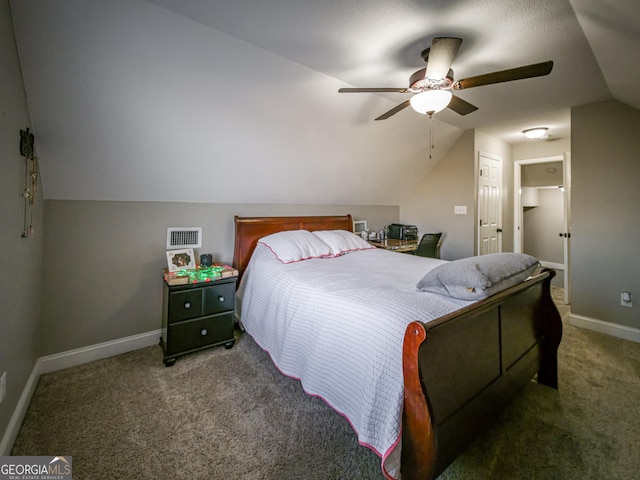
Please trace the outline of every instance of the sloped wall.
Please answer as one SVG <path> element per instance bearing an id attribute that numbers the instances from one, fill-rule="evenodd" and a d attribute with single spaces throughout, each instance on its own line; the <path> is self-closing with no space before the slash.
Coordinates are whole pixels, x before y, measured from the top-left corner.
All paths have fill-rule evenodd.
<path id="1" fill-rule="evenodd" d="M 414 187 L 437 161 L 426 162 L 428 117 L 407 109 L 388 121 L 374 122 L 374 118 L 398 104 L 398 100 L 373 94 L 345 95 L 337 93 L 343 82 L 143 0 L 67 0 L 61 3 L 44 0 L 17 0 L 12 3 L 16 34 L 34 126 L 41 133 L 38 144 L 41 155 L 49 160 L 43 166 L 45 200 L 160 201 L 168 202 L 397 205 L 400 191 Z M 458 129 L 434 120 L 447 143 L 447 133 Z"/>
<path id="2" fill-rule="evenodd" d="M 7 395 L 0 407 L 0 443 L 39 354 L 38 349 L 39 340 L 43 225 L 42 221 L 43 207 L 41 196 L 37 194 L 33 212 L 34 238 L 22 238 L 24 215 L 24 201 L 21 195 L 25 178 L 25 162 L 19 150 L 20 130 L 31 127 L 13 33 L 13 29 L 8 0 L 0 0 L 0 63 L 2 71 L 0 78 L 0 154 L 2 173 L 0 177 L 0 249 L 3 253 L 0 265 L 0 373 L 7 372 Z M 11 446 L 0 444 L 0 455 L 9 455 L 3 449 Z"/>

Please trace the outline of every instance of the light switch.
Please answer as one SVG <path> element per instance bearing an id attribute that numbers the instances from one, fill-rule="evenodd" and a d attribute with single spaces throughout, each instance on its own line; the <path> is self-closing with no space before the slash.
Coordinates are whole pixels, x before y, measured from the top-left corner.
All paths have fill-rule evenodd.
<path id="1" fill-rule="evenodd" d="M 465 205 L 461 205 L 463 206 L 454 206 L 454 214 L 459 215 L 466 215 L 467 213 L 467 206 Z"/>

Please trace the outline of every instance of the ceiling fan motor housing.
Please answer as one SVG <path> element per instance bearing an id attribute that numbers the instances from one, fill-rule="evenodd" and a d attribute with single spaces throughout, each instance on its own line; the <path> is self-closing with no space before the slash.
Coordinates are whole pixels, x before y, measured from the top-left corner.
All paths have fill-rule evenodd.
<path id="1" fill-rule="evenodd" d="M 447 76 L 442 79 L 428 79 L 425 77 L 426 73 L 426 66 L 412 74 L 409 81 L 409 90 L 416 93 L 434 89 L 446 89 L 451 88 L 453 81 L 453 70 L 449 69 Z"/>

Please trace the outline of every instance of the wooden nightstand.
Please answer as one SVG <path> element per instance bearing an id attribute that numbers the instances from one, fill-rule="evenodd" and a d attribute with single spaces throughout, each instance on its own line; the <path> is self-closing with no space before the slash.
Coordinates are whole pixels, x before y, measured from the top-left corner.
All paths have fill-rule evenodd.
<path id="1" fill-rule="evenodd" d="M 163 363 L 167 366 L 173 365 L 177 357 L 206 348 L 223 344 L 228 349 L 234 346 L 234 319 L 235 295 L 237 276 L 213 281 L 170 286 L 164 281 L 163 296 L 162 334 L 160 342 L 163 352 Z"/>

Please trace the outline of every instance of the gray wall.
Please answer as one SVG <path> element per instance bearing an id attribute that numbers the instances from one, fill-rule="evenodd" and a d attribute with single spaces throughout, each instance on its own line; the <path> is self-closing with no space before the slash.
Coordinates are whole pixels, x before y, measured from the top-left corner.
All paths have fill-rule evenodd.
<path id="1" fill-rule="evenodd" d="M 424 179 L 419 186 L 407 196 L 400 206 L 402 222 L 417 225 L 421 233 L 436 232 L 443 232 L 443 242 L 441 250 L 441 259 L 453 260 L 474 255 L 477 251 L 477 191 L 476 172 L 479 153 L 483 152 L 502 158 L 503 201 L 502 205 L 503 251 L 513 251 L 513 174 L 512 147 L 496 138 L 477 130 L 466 130 L 455 144 Z M 467 215 L 454 215 L 455 205 L 467 206 Z"/>
<path id="2" fill-rule="evenodd" d="M 572 313 L 640 329 L 640 255 L 638 249 L 640 234 L 640 215 L 637 210 L 640 203 L 640 111 L 616 101 L 610 101 L 573 108 L 571 149 L 572 153 L 572 254 L 571 258 L 572 280 Z M 634 296 L 634 308 L 620 306 L 621 291 L 630 291 Z"/>
<path id="3" fill-rule="evenodd" d="M 355 220 L 367 220 L 369 227 L 376 230 L 399 219 L 399 207 L 395 206 L 211 204 L 155 202 L 115 202 L 47 200 L 45 204 L 45 236 L 44 255 L 47 260 L 43 269 L 43 300 L 42 355 L 60 352 L 159 329 L 161 325 L 162 270 L 166 265 L 166 228 L 171 227 L 203 227 L 203 245 L 194 254 L 212 253 L 215 261 L 231 262 L 233 254 L 234 216 L 341 214 L 351 213 Z"/>
<path id="4" fill-rule="evenodd" d="M 474 207 L 475 203 L 474 184 L 474 153 L 475 135 L 473 129 L 464 132 L 457 142 L 421 183 L 401 205 L 400 211 L 402 222 L 417 225 L 420 233 L 443 232 L 443 243 L 441 249 L 441 258 L 449 260 L 471 256 L 474 252 Z M 454 205 L 467 205 L 467 215 L 454 215 Z"/>
<path id="5" fill-rule="evenodd" d="M 28 239 L 21 238 L 23 230 L 23 200 L 21 196 L 24 180 L 25 162 L 19 151 L 20 130 L 31 127 L 13 35 L 13 28 L 7 0 L 0 0 L 0 114 L 0 154 L 2 173 L 0 177 L 0 248 L 3 258 L 0 274 L 0 375 L 7 371 L 7 396 L 0 406 L 0 440 L 3 435 L 38 356 L 41 285 L 40 274 L 42 262 L 42 216 L 43 212 L 41 196 L 37 194 L 34 212 L 35 236 Z"/>
<path id="6" fill-rule="evenodd" d="M 563 164 L 562 160 L 557 162 L 531 164 L 526 164 L 521 166 L 521 186 L 526 187 L 555 186 L 559 186 L 563 184 Z"/>

